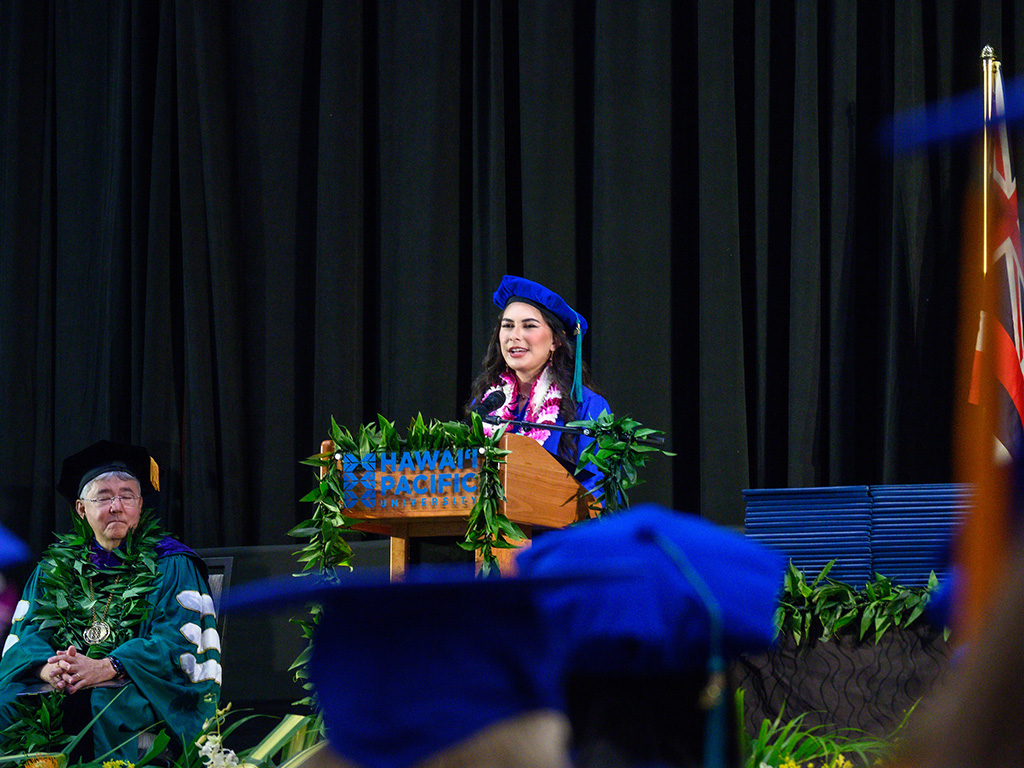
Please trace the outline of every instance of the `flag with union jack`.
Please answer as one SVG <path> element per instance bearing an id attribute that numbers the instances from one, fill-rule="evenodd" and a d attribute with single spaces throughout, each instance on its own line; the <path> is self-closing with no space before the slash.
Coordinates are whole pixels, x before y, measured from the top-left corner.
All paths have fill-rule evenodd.
<path id="1" fill-rule="evenodd" d="M 982 312 L 975 357 L 976 361 L 971 387 L 971 402 L 980 402 L 984 347 L 991 348 L 992 373 L 999 384 L 996 396 L 998 416 L 995 422 L 996 457 L 1001 464 L 1024 457 L 1024 271 L 1021 260 L 1021 245 L 1016 186 L 1012 168 L 1006 123 L 1000 118 L 1005 114 L 1001 73 L 996 68 L 993 95 L 991 134 L 991 175 L 988 183 L 987 240 L 988 262 L 985 279 L 988 311 Z"/>
<path id="2" fill-rule="evenodd" d="M 1003 576 L 1012 539 L 1021 531 L 1020 499 L 1024 499 L 1024 321 L 1024 278 L 1016 187 L 1011 162 L 1009 140 L 1005 122 L 1004 92 L 998 62 L 994 62 L 990 93 L 991 99 L 987 128 L 983 252 L 985 263 L 982 308 L 970 385 L 969 402 L 981 406 L 979 426 L 965 431 L 974 435 L 961 443 L 961 462 L 974 467 L 967 473 L 976 490 L 975 502 L 958 537 L 956 561 L 962 580 L 955 619 L 967 639 L 972 638 L 984 623 L 990 600 Z M 978 258 L 967 252 L 967 261 Z"/>

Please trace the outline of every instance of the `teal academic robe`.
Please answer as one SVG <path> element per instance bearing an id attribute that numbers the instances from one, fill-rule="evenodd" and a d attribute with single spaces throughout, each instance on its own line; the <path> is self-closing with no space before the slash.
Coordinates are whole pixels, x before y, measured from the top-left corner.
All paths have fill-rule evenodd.
<path id="1" fill-rule="evenodd" d="M 212 601 L 207 584 L 188 554 L 170 554 L 157 560 L 160 575 L 157 588 L 149 597 L 153 610 L 139 626 L 136 636 L 114 649 L 111 654 L 121 660 L 130 681 L 122 688 L 95 688 L 90 692 L 93 715 L 117 697 L 93 728 L 95 756 L 134 762 L 138 759 L 137 732 L 164 728 L 181 742 L 191 742 L 200 732 L 206 719 L 215 715 L 221 683 L 220 646 Z M 0 730 L 5 729 L 15 715 L 13 702 L 18 693 L 37 687 L 41 682 L 36 671 L 55 652 L 50 643 L 51 631 L 40 631 L 34 615 L 39 573 L 38 566 L 25 588 L 0 663 Z"/>

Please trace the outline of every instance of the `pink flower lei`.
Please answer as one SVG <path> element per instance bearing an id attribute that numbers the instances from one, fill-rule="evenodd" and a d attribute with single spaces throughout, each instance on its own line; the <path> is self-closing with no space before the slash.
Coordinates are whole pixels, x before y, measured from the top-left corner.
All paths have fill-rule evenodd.
<path id="1" fill-rule="evenodd" d="M 546 365 L 532 386 L 526 410 L 522 420 L 542 424 L 555 424 L 559 415 L 562 398 L 562 393 L 552 374 L 550 365 Z M 501 408 L 493 413 L 503 420 L 515 419 L 516 406 L 519 398 L 519 382 L 516 376 L 504 371 L 500 376 L 500 383 L 484 392 L 482 400 L 495 391 L 501 391 L 505 396 L 505 401 Z M 529 427 L 523 434 L 543 444 L 549 438 L 550 430 Z M 498 427 L 486 423 L 482 426 L 487 436 L 492 436 Z"/>

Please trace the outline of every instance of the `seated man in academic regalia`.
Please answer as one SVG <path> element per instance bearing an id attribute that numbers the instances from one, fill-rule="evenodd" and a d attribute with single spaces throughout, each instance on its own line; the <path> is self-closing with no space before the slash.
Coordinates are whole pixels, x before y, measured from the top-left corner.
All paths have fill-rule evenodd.
<path id="1" fill-rule="evenodd" d="M 165 729 L 179 746 L 193 740 L 216 709 L 221 681 L 220 646 L 205 568 L 199 556 L 160 529 L 155 511 L 146 507 L 145 497 L 153 492 L 150 455 L 144 448 L 102 441 L 65 460 L 57 489 L 72 504 L 74 528 L 47 549 L 24 589 L 0 664 L 0 751 L 7 754 L 24 750 L 23 723 L 37 722 L 42 697 L 55 697 L 64 713 L 61 723 L 68 737 L 100 711 L 104 712 L 81 745 L 84 758 L 138 760 L 138 732 Z M 63 743 L 58 732 L 55 747 Z"/>

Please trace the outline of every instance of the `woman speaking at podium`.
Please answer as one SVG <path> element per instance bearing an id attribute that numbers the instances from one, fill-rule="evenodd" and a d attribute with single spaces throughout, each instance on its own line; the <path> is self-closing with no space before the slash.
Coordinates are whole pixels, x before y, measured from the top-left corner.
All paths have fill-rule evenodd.
<path id="1" fill-rule="evenodd" d="M 566 432 L 542 428 L 544 424 L 561 425 L 571 421 L 596 419 L 603 411 L 611 412 L 607 400 L 592 389 L 589 373 L 583 364 L 579 345 L 587 329 L 587 321 L 556 294 L 538 283 L 523 278 L 505 275 L 493 296 L 493 301 L 502 311 L 490 338 L 480 373 L 472 385 L 470 407 L 483 415 L 492 415 L 503 421 L 524 422 L 537 426 L 509 425 L 506 431 L 523 434 L 537 440 L 551 455 L 576 465 L 581 451 L 594 439 Z M 593 490 L 601 480 L 600 471 L 591 465 L 579 480 L 589 490 Z M 498 428 L 485 422 L 484 429 L 491 435 Z"/>

